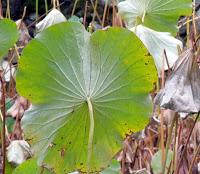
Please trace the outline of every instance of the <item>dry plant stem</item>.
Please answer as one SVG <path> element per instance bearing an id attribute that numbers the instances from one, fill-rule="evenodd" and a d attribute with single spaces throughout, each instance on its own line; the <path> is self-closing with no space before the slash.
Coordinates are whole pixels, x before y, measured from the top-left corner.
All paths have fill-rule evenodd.
<path id="1" fill-rule="evenodd" d="M 94 23 L 97 11 L 98 0 L 96 0 L 95 3 L 95 5 L 93 9 L 94 11 L 92 21 L 92 23 Z"/>
<path id="2" fill-rule="evenodd" d="M 2 4 L 2 0 L 0 0 L 0 20 L 1 18 L 2 17 L 3 17 Z"/>
<path id="3" fill-rule="evenodd" d="M 196 159 L 197 156 L 200 150 L 200 144 L 199 144 L 196 150 L 193 158 L 189 168 L 189 172 L 187 173 L 192 174 L 192 168 Z"/>
<path id="4" fill-rule="evenodd" d="M 72 11 L 71 16 L 73 16 L 75 12 L 77 4 L 79 0 L 75 0 L 75 1 Z"/>
<path id="5" fill-rule="evenodd" d="M 94 6 L 93 0 L 90 0 L 91 3 L 95 14 L 100 24 L 102 24 L 101 18 L 100 17 L 96 9 L 95 8 L 95 4 Z"/>
<path id="6" fill-rule="evenodd" d="M 9 142 L 11 142 L 8 131 L 6 124 L 5 126 L 5 132 L 6 138 L 7 138 Z M 0 117 L 3 123 L 3 116 L 0 110 Z"/>
<path id="7" fill-rule="evenodd" d="M 188 21 L 186 28 L 187 33 L 186 31 L 187 35 L 187 42 L 186 43 L 188 49 L 190 46 L 190 35 L 189 37 L 190 29 L 190 24 L 189 26 L 190 23 Z M 189 19 L 189 17 L 187 17 L 187 22 Z"/>
<path id="8" fill-rule="evenodd" d="M 178 130 L 177 132 L 178 126 L 178 119 L 177 117 L 175 124 L 175 136 L 174 134 L 175 139 L 174 137 L 175 140 L 173 148 L 173 161 L 171 174 L 172 173 L 175 171 L 177 159 L 177 155 L 178 141 L 178 134 L 177 136 Z"/>
<path id="9" fill-rule="evenodd" d="M 138 150 L 138 144 L 136 142 L 136 149 L 134 154 L 133 163 L 133 168 L 134 166 L 136 161 Z"/>
<path id="10" fill-rule="evenodd" d="M 115 26 L 116 21 L 115 23 L 116 15 L 115 2 L 115 0 L 112 0 L 112 6 L 113 10 L 112 14 L 113 12 L 112 19 L 112 26 Z"/>
<path id="11" fill-rule="evenodd" d="M 20 57 L 17 47 L 16 43 L 14 46 L 16 54 L 17 54 L 17 58 L 20 59 Z M 11 64 L 11 61 L 10 62 Z"/>
<path id="12" fill-rule="evenodd" d="M 176 114 L 175 115 L 170 126 L 169 133 L 167 140 L 166 148 L 165 153 L 164 166 L 163 164 L 162 173 L 164 174 L 165 172 L 166 165 L 168 154 L 168 152 L 169 150 L 172 137 L 173 128 L 175 123 L 177 119 L 178 118 Z"/>
<path id="13" fill-rule="evenodd" d="M 8 64 L 5 69 L 10 69 L 7 71 L 3 71 L 2 75 L 4 76 L 7 72 L 11 70 L 11 66 L 10 68 L 8 68 L 11 64 L 14 58 L 15 58 L 13 54 L 11 58 L 12 59 L 10 59 Z M 16 44 L 14 45 L 14 49 L 17 55 L 18 60 L 20 57 Z M 18 29 L 19 29 L 19 28 L 18 27 Z"/>
<path id="14" fill-rule="evenodd" d="M 160 115 L 161 115 L 160 121 L 161 125 L 160 126 L 161 140 L 161 147 L 162 161 L 162 169 L 164 166 L 165 155 L 164 140 L 164 128 L 163 130 L 164 126 L 163 112 L 162 110 Z"/>
<path id="15" fill-rule="evenodd" d="M 86 26 L 86 21 L 87 13 L 88 1 L 86 0 L 85 6 L 84 13 L 83 25 Z"/>
<path id="16" fill-rule="evenodd" d="M 6 114 L 5 99 L 5 86 L 2 78 L 2 74 L 0 77 L 0 78 L 2 90 L 1 105 L 1 110 L 3 118 L 2 131 L 2 149 L 3 159 L 2 170 L 2 174 L 5 174 L 6 160 L 6 127 L 5 120 Z"/>
<path id="17" fill-rule="evenodd" d="M 200 112 L 199 112 L 196 117 L 192 128 L 191 129 L 186 141 L 186 143 L 183 150 L 181 154 L 180 160 L 178 162 L 177 169 L 177 173 L 175 174 L 179 174 L 180 165 L 182 160 L 183 160 L 183 157 L 187 149 L 188 144 L 191 136 L 196 123 L 199 117 Z"/>
<path id="18" fill-rule="evenodd" d="M 193 21 L 193 20 L 198 21 L 200 18 L 200 16 L 197 16 L 199 17 L 195 17 L 194 19 L 189 19 L 189 18 L 188 16 L 188 20 L 184 23 L 178 26 L 178 30 L 179 29 L 184 26 Z M 183 19 L 178 22 L 181 22 L 185 19 Z"/>
<path id="19" fill-rule="evenodd" d="M 56 0 L 56 5 L 58 8 L 59 11 L 60 9 L 60 5 L 59 0 Z"/>
<path id="20" fill-rule="evenodd" d="M 141 151 L 139 151 L 139 169 L 142 169 L 142 158 Z"/>
<path id="21" fill-rule="evenodd" d="M 179 124 L 178 131 L 177 140 L 176 151 L 178 152 L 178 148 L 181 141 L 182 132 L 183 128 L 183 123 L 182 125 L 181 120 L 179 121 L 180 123 Z M 178 155 L 178 153 L 176 155 L 176 166 L 174 168 L 174 174 L 178 174 L 178 166 L 177 168 L 178 164 L 178 158 L 179 160 Z"/>
<path id="22" fill-rule="evenodd" d="M 11 1 L 7 0 L 7 7 L 6 11 L 6 15 L 10 20 L 10 2 Z"/>
<path id="23" fill-rule="evenodd" d="M 22 21 L 23 21 L 26 14 L 26 11 L 27 7 L 25 6 L 23 11 L 23 15 L 22 16 L 20 25 L 18 29 L 21 27 Z"/>
<path id="24" fill-rule="evenodd" d="M 164 48 L 164 57 L 166 61 L 169 72 L 171 72 L 169 63 L 166 51 Z"/>
<path id="25" fill-rule="evenodd" d="M 90 123 L 89 135 L 88 144 L 88 150 L 87 165 L 87 174 L 91 173 L 90 172 L 91 166 L 90 166 L 92 154 L 93 143 L 94 129 L 94 119 L 93 108 L 92 103 L 90 98 L 87 98 L 87 102 L 89 111 Z"/>
<path id="26" fill-rule="evenodd" d="M 108 0 L 106 0 L 104 10 L 102 22 L 102 29 L 104 27 L 106 15 L 108 4 Z"/>
<path id="27" fill-rule="evenodd" d="M 45 13 L 39 17 L 38 20 L 36 20 L 29 25 L 28 25 L 27 29 L 28 29 L 36 23 L 46 15 L 46 13 Z M 62 2 L 59 6 L 59 7 L 65 3 L 66 2 Z M 52 9 L 49 9 L 51 10 L 48 10 L 49 13 Z M 58 7 L 57 5 L 56 7 Z"/>
<path id="28" fill-rule="evenodd" d="M 193 9 L 192 18 L 192 22 L 194 30 L 194 34 L 195 38 L 196 41 L 197 33 L 196 27 L 195 14 L 196 16 L 195 12 L 196 14 L 195 8 L 195 4 L 196 0 L 193 0 Z"/>
<path id="29" fill-rule="evenodd" d="M 53 0 L 53 9 L 56 9 L 56 0 Z"/>
<path id="30" fill-rule="evenodd" d="M 163 127 L 164 129 L 164 123 L 163 112 L 162 110 L 160 116 L 160 121 L 161 125 L 160 126 L 161 139 L 160 143 L 161 141 L 161 147 L 162 161 L 162 169 L 164 166 L 165 155 L 164 140 L 164 131 Z M 163 58 L 162 72 L 161 76 L 162 80 L 161 82 L 161 86 L 162 90 L 164 88 L 165 78 L 165 73 L 164 69 L 165 63 L 164 65 L 165 60 L 164 62 L 164 56 Z"/>

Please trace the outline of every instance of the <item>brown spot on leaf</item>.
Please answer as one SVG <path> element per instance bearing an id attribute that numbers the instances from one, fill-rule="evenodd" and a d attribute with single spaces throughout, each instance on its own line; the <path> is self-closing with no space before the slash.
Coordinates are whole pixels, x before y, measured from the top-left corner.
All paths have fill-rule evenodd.
<path id="1" fill-rule="evenodd" d="M 64 157 L 65 153 L 65 149 L 63 148 L 61 148 L 60 153 L 61 157 Z"/>

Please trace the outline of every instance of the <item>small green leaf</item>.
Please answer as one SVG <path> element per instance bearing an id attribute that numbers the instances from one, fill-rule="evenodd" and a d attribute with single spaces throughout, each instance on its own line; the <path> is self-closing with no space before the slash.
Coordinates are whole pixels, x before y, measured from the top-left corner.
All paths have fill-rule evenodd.
<path id="1" fill-rule="evenodd" d="M 192 1 L 190 0 L 128 0 L 121 2 L 118 4 L 119 12 L 123 17 L 125 20 L 127 24 L 128 28 L 132 28 L 142 23 L 145 26 L 157 31 L 166 32 L 170 32 L 174 35 L 175 35 L 178 29 L 177 25 L 179 17 L 183 15 L 186 16 L 186 15 L 190 15 L 192 11 Z M 137 23 L 138 19 L 140 19 L 141 23 Z"/>
<path id="2" fill-rule="evenodd" d="M 162 171 L 162 153 L 160 149 L 157 153 L 155 153 L 153 157 L 151 162 L 151 166 L 153 170 L 154 174 L 160 174 Z M 166 174 L 168 170 L 173 156 L 173 153 L 170 149 L 168 152 L 166 164 L 166 169 L 165 172 L 166 170 Z"/>
<path id="3" fill-rule="evenodd" d="M 0 20 L 0 58 L 5 55 L 9 48 L 11 48 L 17 40 L 18 38 L 18 32 L 16 24 L 12 21 L 7 19 L 4 19 Z"/>
<path id="4" fill-rule="evenodd" d="M 148 122 L 151 109 L 151 105 L 148 93 L 152 88 L 153 83 L 157 80 L 155 67 L 152 58 L 147 55 L 147 51 L 140 40 L 131 32 L 125 29 L 119 28 L 111 28 L 106 31 L 98 31 L 91 35 L 84 28 L 80 23 L 74 22 L 66 22 L 51 27 L 39 34 L 24 50 L 20 62 L 19 70 L 17 74 L 17 88 L 20 95 L 29 99 L 33 104 L 32 109 L 24 114 L 22 121 L 22 125 L 26 136 L 30 141 L 33 151 L 39 158 L 40 162 L 42 161 L 55 169 L 56 173 L 64 173 L 78 170 L 84 172 L 89 170 L 90 173 L 106 168 L 115 154 L 119 151 L 123 141 L 127 134 L 143 129 Z"/>

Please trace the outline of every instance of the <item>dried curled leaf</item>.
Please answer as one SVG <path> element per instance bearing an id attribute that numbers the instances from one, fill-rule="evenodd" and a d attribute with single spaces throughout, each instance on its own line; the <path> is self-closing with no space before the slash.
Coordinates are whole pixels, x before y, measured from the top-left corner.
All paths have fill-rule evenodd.
<path id="1" fill-rule="evenodd" d="M 8 146 L 7 151 L 7 156 L 8 162 L 12 163 L 16 165 L 18 165 L 22 163 L 28 158 L 31 156 L 31 152 L 29 144 L 26 141 L 22 140 L 14 140 L 16 141 L 12 141 L 10 145 Z"/>
<path id="2" fill-rule="evenodd" d="M 194 60 L 193 51 L 192 49 L 187 49 L 187 50 L 183 52 L 180 56 L 180 57 L 176 62 L 172 72 L 168 79 L 166 81 L 165 88 L 159 92 L 156 98 L 155 99 L 155 103 L 160 105 L 162 108 L 169 109 L 173 110 L 177 112 L 188 113 L 195 113 L 200 111 L 200 70 L 196 61 Z"/>
<path id="3" fill-rule="evenodd" d="M 31 39 L 31 35 L 30 37 L 28 29 L 25 23 L 20 19 L 21 20 L 16 21 L 16 24 L 18 28 L 19 32 L 19 39 L 17 43 L 17 46 L 21 48 L 25 47 Z"/>
<path id="4" fill-rule="evenodd" d="M 28 109 L 29 105 L 29 104 L 28 100 L 21 96 L 19 96 L 15 101 L 14 105 L 8 110 L 6 114 L 9 115 L 10 115 L 14 118 L 18 116 L 19 117 L 21 118 L 25 111 L 26 110 Z"/>

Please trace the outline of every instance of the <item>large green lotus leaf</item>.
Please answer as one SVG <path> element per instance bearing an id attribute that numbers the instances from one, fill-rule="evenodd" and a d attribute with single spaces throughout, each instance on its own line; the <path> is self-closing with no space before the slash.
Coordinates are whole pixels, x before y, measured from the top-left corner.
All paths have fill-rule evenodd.
<path id="1" fill-rule="evenodd" d="M 119 13 L 122 15 L 126 22 L 128 27 L 131 28 L 141 24 L 152 29 L 159 31 L 172 32 L 170 33 L 175 34 L 177 31 L 177 24 L 178 20 L 181 15 L 187 15 L 191 14 L 192 8 L 192 1 L 190 0 L 128 0 L 118 3 Z"/>
<path id="2" fill-rule="evenodd" d="M 120 149 L 122 142 L 126 135 L 143 129 L 147 123 L 151 110 L 151 106 L 149 98 L 147 94 L 152 89 L 152 85 L 156 80 L 156 72 L 152 58 L 148 56 L 147 51 L 139 39 L 131 32 L 125 29 L 117 28 L 111 28 L 106 31 L 98 31 L 91 35 L 84 28 L 81 24 L 73 22 L 66 22 L 51 27 L 37 35 L 23 51 L 17 76 L 17 88 L 20 95 L 27 97 L 33 103 L 33 107 L 23 116 L 22 123 L 25 134 L 32 146 L 33 151 L 39 158 L 39 162 L 43 162 L 55 169 L 56 173 L 64 173 L 77 170 L 92 172 L 98 171 L 107 166 L 112 158 Z"/>
<path id="3" fill-rule="evenodd" d="M 0 20 L 0 58 L 5 55 L 9 48 L 12 47 L 17 40 L 18 38 L 18 32 L 16 24 L 12 21 L 7 19 L 4 19 Z"/>

